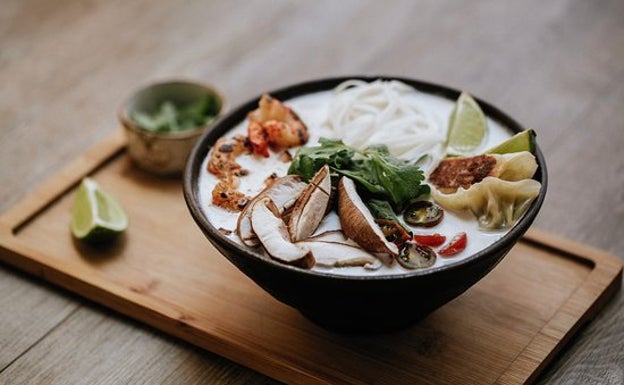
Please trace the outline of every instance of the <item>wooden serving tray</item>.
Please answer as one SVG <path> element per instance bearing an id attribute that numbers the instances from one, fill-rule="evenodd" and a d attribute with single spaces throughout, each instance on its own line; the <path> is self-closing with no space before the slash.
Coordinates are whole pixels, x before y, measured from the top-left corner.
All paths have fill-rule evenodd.
<path id="1" fill-rule="evenodd" d="M 131 317 L 284 382 L 300 384 L 407 384 L 529 384 L 578 329 L 593 317 L 621 286 L 622 264 L 618 258 L 598 250 L 534 230 L 530 231 L 492 272 L 467 292 L 410 328 L 392 333 L 365 336 L 343 335 L 329 332 L 308 321 L 295 310 L 274 300 L 220 255 L 204 237 L 185 207 L 180 180 L 158 179 L 136 169 L 125 154 L 122 133 L 116 133 L 83 155 L 0 218 L 0 260 L 26 271 Z M 105 250 L 94 249 L 73 241 L 69 231 L 70 211 L 77 183 L 88 174 L 119 199 L 128 212 L 130 223 L 127 233 L 113 246 Z"/>

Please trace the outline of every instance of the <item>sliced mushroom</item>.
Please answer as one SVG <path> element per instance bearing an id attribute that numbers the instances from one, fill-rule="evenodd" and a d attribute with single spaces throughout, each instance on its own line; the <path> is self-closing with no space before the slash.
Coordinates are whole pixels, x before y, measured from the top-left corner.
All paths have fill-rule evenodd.
<path id="1" fill-rule="evenodd" d="M 331 267 L 363 266 L 365 269 L 374 270 L 381 268 L 381 261 L 369 253 L 358 247 L 341 243 L 320 241 L 312 241 L 308 240 L 306 241 L 298 242 L 297 245 L 301 245 L 310 249 L 318 266 Z"/>
<path id="2" fill-rule="evenodd" d="M 418 244 L 409 242 L 405 244 L 398 257 L 397 260 L 402 266 L 408 269 L 419 269 L 433 266 L 436 260 L 436 252 L 428 246 Z"/>
<path id="3" fill-rule="evenodd" d="M 307 268 L 313 267 L 315 261 L 312 253 L 307 246 L 294 244 L 290 240 L 286 225 L 279 216 L 275 215 L 276 208 L 270 198 L 264 197 L 255 203 L 251 211 L 251 225 L 254 232 L 265 249 L 270 256 L 282 262 Z"/>
<path id="4" fill-rule="evenodd" d="M 352 239 L 365 250 L 376 255 L 379 258 L 387 265 L 391 264 L 394 256 L 398 255 L 399 250 L 395 244 L 388 242 L 368 209 L 357 192 L 354 182 L 349 177 L 342 177 L 339 184 L 338 195 L 338 211 L 342 228 L 344 233 L 348 238 Z"/>
<path id="5" fill-rule="evenodd" d="M 338 243 L 345 245 L 359 247 L 357 243 L 352 240 L 347 238 L 341 230 L 329 230 L 331 231 L 326 231 L 322 233 L 317 234 L 306 239 L 306 241 L 316 241 Z"/>
<path id="6" fill-rule="evenodd" d="M 293 175 L 290 175 L 277 179 L 273 184 L 262 191 L 251 200 L 239 215 L 237 223 L 237 233 L 244 244 L 250 247 L 259 246 L 259 242 L 253 231 L 251 224 L 251 214 L 253 206 L 261 199 L 267 197 L 271 199 L 277 208 L 279 214 L 281 214 L 287 209 L 293 206 L 297 198 L 306 187 L 306 183 L 302 182 L 298 176 Z"/>
<path id="7" fill-rule="evenodd" d="M 329 202 L 331 190 L 331 180 L 329 168 L 326 164 L 317 173 L 299 196 L 290 215 L 288 223 L 288 228 L 292 241 L 296 242 L 308 238 L 317 228 L 325 215 Z"/>

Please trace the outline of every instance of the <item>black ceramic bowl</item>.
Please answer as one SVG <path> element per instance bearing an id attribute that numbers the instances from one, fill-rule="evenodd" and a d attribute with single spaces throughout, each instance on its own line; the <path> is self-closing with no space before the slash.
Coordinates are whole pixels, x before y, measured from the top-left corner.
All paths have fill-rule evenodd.
<path id="1" fill-rule="evenodd" d="M 544 200 L 547 184 L 546 164 L 540 149 L 536 148 L 536 156 L 539 167 L 534 178 L 542 183 L 540 194 L 520 221 L 501 239 L 477 253 L 452 264 L 430 269 L 416 270 L 399 275 L 371 276 L 340 276 L 298 268 L 277 262 L 235 242 L 222 234 L 210 223 L 199 206 L 198 180 L 200 173 L 205 172 L 201 165 L 215 141 L 245 119 L 248 112 L 256 108 L 259 96 L 232 111 L 215 124 L 212 130 L 199 140 L 189 158 L 184 177 L 184 193 L 186 202 L 194 219 L 208 239 L 228 260 L 276 299 L 297 309 L 311 320 L 323 326 L 334 330 L 352 332 L 375 332 L 403 327 L 413 323 L 464 292 L 494 268 L 527 230 L 535 218 Z M 367 81 L 378 79 L 397 79 L 423 92 L 433 94 L 455 101 L 461 92 L 447 87 L 410 79 L 380 76 L 376 77 L 365 77 L 355 76 L 319 80 L 302 83 L 269 92 L 273 96 L 281 100 L 285 100 L 310 93 L 332 89 L 346 79 L 361 79 Z M 525 130 L 523 126 L 489 103 L 477 100 L 485 114 L 515 132 Z"/>

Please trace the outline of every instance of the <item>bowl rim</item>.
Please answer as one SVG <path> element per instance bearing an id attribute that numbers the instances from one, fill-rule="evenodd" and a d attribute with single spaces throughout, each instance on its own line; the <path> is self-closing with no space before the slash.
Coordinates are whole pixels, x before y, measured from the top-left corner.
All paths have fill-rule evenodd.
<path id="1" fill-rule="evenodd" d="M 218 119 L 228 113 L 229 106 L 227 100 L 222 92 L 212 84 L 185 78 L 171 78 L 152 82 L 139 87 L 129 94 L 123 101 L 117 110 L 118 119 L 124 128 L 143 136 L 162 139 L 181 140 L 201 135 L 203 131 L 212 126 L 218 121 Z M 204 124 L 194 129 L 172 132 L 156 132 L 145 129 L 135 124 L 129 114 L 129 104 L 141 93 L 152 88 L 172 84 L 181 84 L 200 87 L 213 94 L 220 100 L 220 108 L 218 113 L 211 119 Z"/>
<path id="2" fill-rule="evenodd" d="M 262 94 L 260 94 L 239 105 L 215 122 L 212 129 L 204 134 L 196 143 L 188 159 L 183 178 L 183 190 L 185 201 L 193 218 L 210 242 L 214 243 L 221 248 L 232 250 L 240 256 L 258 261 L 285 272 L 289 271 L 311 277 L 345 281 L 378 281 L 399 280 L 410 278 L 423 277 L 468 267 L 492 255 L 497 255 L 512 247 L 528 229 L 537 215 L 546 195 L 548 180 L 545 158 L 537 144 L 535 151 L 541 187 L 539 194 L 522 218 L 504 235 L 486 248 L 455 262 L 432 268 L 414 270 L 399 274 L 367 275 L 343 275 L 292 266 L 282 263 L 258 253 L 238 243 L 224 235 L 210 223 L 199 205 L 199 188 L 197 182 L 205 158 L 216 140 L 245 119 L 248 112 L 255 108 Z M 442 97 L 454 102 L 462 92 L 457 89 L 429 82 L 405 77 L 388 75 L 353 75 L 322 78 L 297 83 L 266 92 L 280 100 L 286 100 L 316 92 L 329 91 L 342 82 L 348 80 L 362 80 L 368 82 L 376 80 L 398 80 L 413 87 L 418 91 Z M 525 127 L 498 108 L 471 93 L 489 119 L 493 119 L 515 133 L 525 130 Z"/>

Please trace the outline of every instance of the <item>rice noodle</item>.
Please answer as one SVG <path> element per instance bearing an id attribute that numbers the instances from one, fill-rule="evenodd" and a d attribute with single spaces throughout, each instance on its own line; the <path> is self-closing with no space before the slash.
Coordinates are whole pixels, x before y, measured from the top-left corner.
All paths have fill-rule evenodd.
<path id="1" fill-rule="evenodd" d="M 389 81 L 377 80 L 370 83 L 359 80 L 349 80 L 342 83 L 335 88 L 330 105 L 328 124 L 338 138 L 340 138 L 347 144 L 360 149 L 373 145 L 385 144 L 394 156 L 407 160 L 417 160 L 426 155 L 428 168 L 437 163 L 442 156 L 442 147 L 445 140 L 445 131 L 437 118 L 418 106 L 416 95 L 418 91 L 404 83 L 394 80 Z"/>

